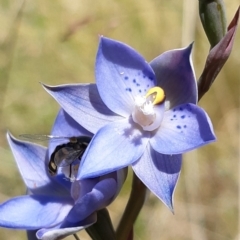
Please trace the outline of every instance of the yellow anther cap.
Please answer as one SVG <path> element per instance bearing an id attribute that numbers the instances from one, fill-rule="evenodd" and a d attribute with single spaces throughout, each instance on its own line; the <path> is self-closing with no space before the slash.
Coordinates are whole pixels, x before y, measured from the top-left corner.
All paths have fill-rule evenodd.
<path id="1" fill-rule="evenodd" d="M 165 99 L 165 94 L 163 89 L 159 87 L 154 87 L 150 89 L 149 89 L 145 97 L 146 97 L 147 100 L 151 101 L 153 105 L 156 105 L 162 103 Z"/>

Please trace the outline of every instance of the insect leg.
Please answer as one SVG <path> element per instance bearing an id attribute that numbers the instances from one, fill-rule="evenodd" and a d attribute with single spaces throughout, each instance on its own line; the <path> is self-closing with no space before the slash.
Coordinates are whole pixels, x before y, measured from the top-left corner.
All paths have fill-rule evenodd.
<path id="1" fill-rule="evenodd" d="M 69 174 L 69 179 L 71 179 L 72 171 L 72 163 L 68 166 L 70 167 Z"/>

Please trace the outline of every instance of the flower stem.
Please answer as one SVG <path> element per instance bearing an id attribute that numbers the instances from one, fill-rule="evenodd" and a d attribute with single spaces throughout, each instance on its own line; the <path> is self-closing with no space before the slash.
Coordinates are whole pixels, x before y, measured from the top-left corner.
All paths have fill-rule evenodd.
<path id="1" fill-rule="evenodd" d="M 80 240 L 80 239 L 77 234 L 73 234 L 73 235 L 76 240 Z"/>
<path id="2" fill-rule="evenodd" d="M 103 240 L 107 239 L 112 240 L 116 240 L 115 232 L 112 224 L 110 216 L 107 209 L 105 208 L 102 209 L 97 211 L 97 222 L 85 229 L 87 233 L 88 233 L 92 240 Z"/>
<path id="3" fill-rule="evenodd" d="M 126 207 L 117 229 L 116 232 L 117 240 L 127 240 L 139 213 L 141 210 L 143 206 L 145 199 L 147 188 L 135 174 L 133 174 L 132 188 L 130 196 Z"/>

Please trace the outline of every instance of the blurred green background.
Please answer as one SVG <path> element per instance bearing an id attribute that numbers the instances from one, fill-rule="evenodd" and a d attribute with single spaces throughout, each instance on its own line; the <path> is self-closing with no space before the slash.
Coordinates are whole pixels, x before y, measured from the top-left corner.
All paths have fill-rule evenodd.
<path id="1" fill-rule="evenodd" d="M 85 82 L 94 82 L 94 65 L 99 35 L 103 35 L 126 43 L 136 49 L 149 61 L 166 50 L 184 47 L 194 41 L 193 63 L 195 68 L 197 79 L 200 75 L 209 49 L 209 45 L 198 16 L 198 1 L 188 0 L 127 0 L 116 1 L 112 0 L 95 1 L 91 0 L 58 0 L 54 1 L 44 0 L 28 0 L 24 1 L 16 0 L 0 0 L 0 20 L 1 24 L 0 39 L 0 196 L 1 203 L 13 196 L 24 194 L 25 188 L 22 182 L 5 138 L 6 131 L 9 130 L 16 136 L 23 133 L 33 133 L 48 134 L 59 108 L 56 102 L 42 89 L 39 82 L 43 82 L 51 85 L 68 83 Z M 154 240 L 158 239 L 171 240 L 240 240 L 239 230 L 240 156 L 239 112 L 240 50 L 240 35 L 238 30 L 232 54 L 211 89 L 198 104 L 206 109 L 212 120 L 218 141 L 202 148 L 184 155 L 183 167 L 174 198 L 175 216 L 154 196 L 150 193 L 135 226 L 135 240 Z M 127 200 L 131 181 L 130 177 L 121 194 L 110 207 L 110 213 L 116 227 Z M 19 231 L 0 229 L 0 239 L 26 239 L 24 231 Z M 238 0 L 226 1 L 228 24 L 236 12 L 239 3 Z M 82 240 L 90 238 L 82 231 L 79 235 Z"/>

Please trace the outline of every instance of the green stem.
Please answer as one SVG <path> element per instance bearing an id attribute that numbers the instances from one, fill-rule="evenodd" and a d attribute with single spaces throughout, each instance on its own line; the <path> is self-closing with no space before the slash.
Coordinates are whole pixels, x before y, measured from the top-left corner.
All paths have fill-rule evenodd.
<path id="1" fill-rule="evenodd" d="M 112 224 L 110 216 L 107 209 L 106 208 L 100 209 L 102 210 L 97 211 L 97 222 L 85 229 L 88 234 L 91 238 L 93 240 L 103 240 L 107 239 L 112 240 L 116 240 L 114 229 Z"/>
<path id="2" fill-rule="evenodd" d="M 137 217 L 143 206 L 145 199 L 147 188 L 135 174 L 133 174 L 133 178 L 131 194 L 126 207 L 123 214 L 118 227 L 116 231 L 117 240 L 127 240 L 130 233 L 137 218 Z"/>

